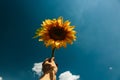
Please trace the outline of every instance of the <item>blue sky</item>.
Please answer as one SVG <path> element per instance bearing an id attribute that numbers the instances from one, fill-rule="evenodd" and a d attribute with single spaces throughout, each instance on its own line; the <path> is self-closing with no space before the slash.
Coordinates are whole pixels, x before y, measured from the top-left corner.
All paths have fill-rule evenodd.
<path id="1" fill-rule="evenodd" d="M 56 50 L 56 62 L 58 63 L 59 69 L 57 76 L 58 75 L 63 72 L 66 71 L 70 71 L 74 74 L 80 75 L 80 79 L 83 80 L 120 80 L 120 45 L 120 0 L 51 0 L 0 0 L 0 76 L 2 76 L 4 80 L 37 80 L 38 77 L 34 75 L 33 71 L 32 73 L 32 68 L 35 62 L 42 62 L 45 58 L 50 57 L 51 53 L 51 48 L 46 48 L 41 41 L 39 43 L 37 39 L 31 39 L 34 35 L 36 29 L 39 28 L 42 21 L 48 18 L 52 19 L 53 18 L 58 18 L 59 16 L 63 16 L 66 21 L 67 19 L 71 21 L 71 25 L 75 25 L 76 26 L 77 36 L 77 41 L 72 45 L 67 45 L 66 49 L 62 48 L 58 50 Z M 113 67 L 110 71 L 109 67 Z"/>

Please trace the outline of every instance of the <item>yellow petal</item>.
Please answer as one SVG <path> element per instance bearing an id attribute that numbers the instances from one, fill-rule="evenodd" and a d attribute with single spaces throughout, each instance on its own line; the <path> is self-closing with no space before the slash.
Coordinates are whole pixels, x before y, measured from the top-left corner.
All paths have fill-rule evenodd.
<path id="1" fill-rule="evenodd" d="M 66 49 L 66 42 L 63 42 L 63 45 Z"/>
<path id="2" fill-rule="evenodd" d="M 63 22 L 63 18 L 61 17 L 59 17 L 57 21 L 58 21 L 59 26 L 62 26 Z"/>
<path id="3" fill-rule="evenodd" d="M 69 26 L 70 24 L 70 22 L 68 20 L 64 22 L 64 26 Z"/>

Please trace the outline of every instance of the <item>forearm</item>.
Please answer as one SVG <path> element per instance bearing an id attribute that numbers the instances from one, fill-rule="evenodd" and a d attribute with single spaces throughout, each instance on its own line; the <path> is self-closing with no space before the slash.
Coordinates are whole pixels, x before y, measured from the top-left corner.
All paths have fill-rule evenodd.
<path id="1" fill-rule="evenodd" d="M 43 75 L 40 79 L 41 80 L 56 80 L 56 76 L 54 72 L 49 72 L 51 73 L 47 73 Z"/>
<path id="2" fill-rule="evenodd" d="M 50 74 L 45 74 L 39 79 L 42 80 L 50 80 Z"/>

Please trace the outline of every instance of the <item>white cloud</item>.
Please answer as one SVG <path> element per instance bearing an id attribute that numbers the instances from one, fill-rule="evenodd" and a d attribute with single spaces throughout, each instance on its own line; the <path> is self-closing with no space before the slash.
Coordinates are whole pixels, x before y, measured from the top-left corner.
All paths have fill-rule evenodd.
<path id="1" fill-rule="evenodd" d="M 3 80 L 1 76 L 0 79 L 1 80 Z"/>
<path id="2" fill-rule="evenodd" d="M 114 69 L 110 66 L 109 69 L 110 70 Z"/>
<path id="3" fill-rule="evenodd" d="M 41 63 L 34 63 L 34 65 L 32 69 L 37 75 L 41 76 L 42 74 L 42 63 L 44 62 L 39 62 Z"/>
<path id="4" fill-rule="evenodd" d="M 60 74 L 59 79 L 60 80 L 79 80 L 80 79 L 80 75 L 73 75 L 70 71 L 66 71 L 66 72 Z"/>

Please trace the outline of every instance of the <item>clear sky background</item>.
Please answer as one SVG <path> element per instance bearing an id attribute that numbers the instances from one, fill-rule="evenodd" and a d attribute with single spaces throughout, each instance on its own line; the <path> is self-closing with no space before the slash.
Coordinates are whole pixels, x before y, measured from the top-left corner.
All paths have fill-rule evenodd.
<path id="1" fill-rule="evenodd" d="M 46 48 L 43 44 L 43 42 L 38 42 L 38 40 L 36 39 L 32 39 L 37 28 L 39 28 L 42 21 L 48 18 L 52 19 L 53 18 L 58 18 L 59 16 L 63 16 L 65 20 L 69 19 L 72 23 L 70 24 L 76 26 L 77 36 L 77 41 L 72 45 L 67 45 L 66 49 L 62 48 L 58 50 L 56 50 L 56 61 L 59 67 L 58 75 L 63 72 L 66 71 L 70 71 L 74 74 L 80 75 L 80 80 L 120 80 L 120 0 L 0 0 L 0 76 L 2 76 L 4 80 L 37 80 L 38 77 L 33 74 L 32 68 L 35 62 L 42 62 L 45 58 L 50 57 L 51 53 L 51 48 Z"/>

